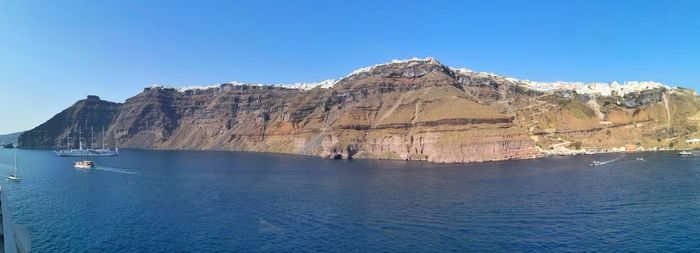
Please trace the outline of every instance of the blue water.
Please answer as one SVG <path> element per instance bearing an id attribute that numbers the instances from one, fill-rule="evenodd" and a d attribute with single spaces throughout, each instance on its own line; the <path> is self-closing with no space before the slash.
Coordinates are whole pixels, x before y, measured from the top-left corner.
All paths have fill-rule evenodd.
<path id="1" fill-rule="evenodd" d="M 252 153 L 124 150 L 119 158 L 101 158 L 96 160 L 101 167 L 91 171 L 74 170 L 71 158 L 60 158 L 47 151 L 19 150 L 22 181 L 17 183 L 2 182 L 16 221 L 30 231 L 35 252 L 302 252 L 310 251 L 369 252 L 599 251 L 643 251 L 652 252 L 700 249 L 700 175 L 700 157 L 679 157 L 671 152 L 643 153 L 647 161 L 635 161 L 636 155 L 579 156 L 465 165 L 441 165 L 418 162 L 374 161 L 363 160 L 339 161 L 294 156 Z M 13 150 L 0 150 L 0 174 L 9 174 Z M 598 167 L 588 166 L 593 159 L 614 162 Z"/>

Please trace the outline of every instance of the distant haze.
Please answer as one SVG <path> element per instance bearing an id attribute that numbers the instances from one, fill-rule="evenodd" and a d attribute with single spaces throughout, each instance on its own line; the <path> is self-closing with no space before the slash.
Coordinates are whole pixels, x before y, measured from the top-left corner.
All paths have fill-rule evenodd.
<path id="1" fill-rule="evenodd" d="M 17 140 L 21 133 L 22 132 L 18 132 L 16 133 L 7 134 L 3 135 L 0 135 L 0 144 L 6 144 L 10 143 L 17 144 Z"/>
<path id="2" fill-rule="evenodd" d="M 431 56 L 450 66 L 462 67 L 536 81 L 652 81 L 698 89 L 700 80 L 697 70 L 700 62 L 700 18 L 695 13 L 700 7 L 698 1 L 646 2 L 602 1 L 307 1 L 218 1 L 203 3 L 191 1 L 0 1 L 0 92 L 3 98 L 0 108 L 0 134 L 29 130 L 89 94 L 99 95 L 104 100 L 120 102 L 152 84 L 164 84 L 178 87 L 235 81 L 261 83 L 317 82 L 345 76 L 355 69 L 395 59 Z"/>

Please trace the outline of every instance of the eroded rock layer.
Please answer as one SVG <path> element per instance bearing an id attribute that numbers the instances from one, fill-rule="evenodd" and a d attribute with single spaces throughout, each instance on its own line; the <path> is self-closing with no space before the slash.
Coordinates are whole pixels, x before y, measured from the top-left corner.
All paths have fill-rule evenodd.
<path id="1" fill-rule="evenodd" d="M 20 146 L 27 148 L 50 148 L 58 146 L 69 134 L 79 128 L 105 129 L 107 144 L 128 148 L 229 150 L 272 152 L 339 158 L 400 159 L 439 162 L 470 162 L 533 158 L 552 150 L 606 149 L 628 145 L 639 147 L 687 147 L 686 139 L 695 136 L 700 122 L 699 104 L 694 92 L 678 89 L 653 89 L 616 96 L 594 96 L 568 91 L 545 92 L 532 90 L 512 79 L 451 69 L 431 59 L 379 65 L 353 74 L 337 82 L 333 87 L 305 90 L 266 86 L 227 84 L 212 88 L 183 90 L 160 87 L 148 88 L 121 104 L 102 101 L 94 97 L 80 101 L 40 126 L 20 136 Z"/>

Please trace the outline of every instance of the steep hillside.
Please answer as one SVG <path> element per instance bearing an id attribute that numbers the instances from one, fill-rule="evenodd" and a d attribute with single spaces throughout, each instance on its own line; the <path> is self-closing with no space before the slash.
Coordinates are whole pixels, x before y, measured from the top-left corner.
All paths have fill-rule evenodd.
<path id="1" fill-rule="evenodd" d="M 78 138 L 76 138 L 80 129 L 87 137 L 91 128 L 99 132 L 103 127 L 108 128 L 112 123 L 115 114 L 119 111 L 121 104 L 102 100 L 97 96 L 87 96 L 87 98 L 79 101 L 56 115 L 44 123 L 33 129 L 22 133 L 19 138 L 19 145 L 23 148 L 56 148 L 60 146 L 66 146 L 69 134 L 72 136 L 71 141 L 71 146 L 78 147 Z M 95 134 L 95 138 L 102 137 Z"/>
<path id="2" fill-rule="evenodd" d="M 0 135 L 0 145 L 7 144 L 11 143 L 16 144 L 18 143 L 18 138 L 22 133 L 23 132 L 19 132 L 15 133 L 8 134 L 2 135 Z"/>
<path id="3" fill-rule="evenodd" d="M 179 89 L 164 87 L 148 87 L 121 105 L 93 99 L 83 100 L 20 138 L 21 146 L 27 148 L 42 148 L 53 147 L 70 132 L 81 126 L 107 129 L 107 138 L 122 147 L 162 149 L 203 149 L 275 152 L 339 158 L 400 159 L 439 162 L 468 162 L 531 158 L 549 153 L 578 152 L 588 149 L 610 150 L 623 146 L 639 148 L 687 148 L 686 139 L 696 136 L 700 117 L 700 103 L 693 92 L 664 86 L 656 83 L 612 84 L 543 84 L 447 67 L 432 58 L 391 62 L 361 69 L 338 81 L 326 81 L 318 86 L 303 84 L 300 88 L 229 83 L 210 87 Z"/>

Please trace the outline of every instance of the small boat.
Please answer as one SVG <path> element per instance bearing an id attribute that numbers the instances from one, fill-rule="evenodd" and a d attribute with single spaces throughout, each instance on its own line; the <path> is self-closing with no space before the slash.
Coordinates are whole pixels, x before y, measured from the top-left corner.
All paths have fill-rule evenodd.
<path id="1" fill-rule="evenodd" d="M 691 156 L 695 155 L 691 152 L 687 151 L 682 151 L 680 152 L 676 155 L 685 156 Z"/>
<path id="2" fill-rule="evenodd" d="M 81 160 L 75 162 L 74 167 L 74 168 L 81 169 L 91 169 L 95 167 L 96 166 L 95 163 L 89 160 L 87 160 L 87 157 L 83 155 L 81 158 Z M 81 144 L 81 148 L 82 150 L 82 146 Z"/>
<path id="3" fill-rule="evenodd" d="M 11 174 L 6 178 L 10 181 L 17 182 L 21 180 L 21 179 L 18 175 L 14 174 Z"/>
<path id="4" fill-rule="evenodd" d="M 645 158 L 641 157 L 637 157 L 636 160 L 641 161 L 645 161 Z"/>
<path id="5" fill-rule="evenodd" d="M 81 160 L 83 161 L 77 161 L 74 165 L 75 168 L 82 169 L 91 169 L 95 167 L 96 166 L 94 162 L 86 160 Z"/>
<path id="6" fill-rule="evenodd" d="M 603 165 L 603 163 L 599 161 L 593 161 L 591 164 L 591 166 L 598 166 Z"/>
<path id="7" fill-rule="evenodd" d="M 14 172 L 7 177 L 8 180 L 13 182 L 17 182 L 21 180 L 21 179 L 18 174 L 17 158 L 16 151 L 15 149 L 15 154 L 14 158 L 15 164 L 14 168 Z"/>

